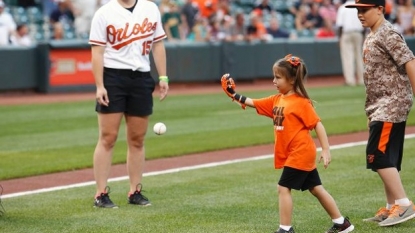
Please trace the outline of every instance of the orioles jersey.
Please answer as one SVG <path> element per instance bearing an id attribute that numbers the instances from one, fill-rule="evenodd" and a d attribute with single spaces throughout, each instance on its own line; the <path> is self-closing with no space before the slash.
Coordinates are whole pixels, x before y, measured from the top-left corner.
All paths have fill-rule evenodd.
<path id="1" fill-rule="evenodd" d="M 120 5 L 117 0 L 112 0 L 99 8 L 95 14 L 92 21 L 89 40 L 89 44 L 93 45 L 104 46 L 106 47 L 104 55 L 104 67 L 110 68 L 121 69 L 137 70 L 142 72 L 146 72 L 150 71 L 150 61 L 149 56 L 153 43 L 167 38 L 162 26 L 160 13 L 156 4 L 147 0 L 137 0 L 136 6 L 132 12 Z"/>
<path id="2" fill-rule="evenodd" d="M 277 169 L 285 166 L 305 171 L 310 171 L 316 168 L 316 159 L 317 153 L 315 144 L 310 134 L 310 130 L 314 129 L 317 124 L 320 120 L 313 107 L 310 100 L 296 94 L 285 96 L 278 94 L 264 98 L 253 100 L 257 113 L 273 119 L 275 143 L 274 146 L 274 165 Z"/>

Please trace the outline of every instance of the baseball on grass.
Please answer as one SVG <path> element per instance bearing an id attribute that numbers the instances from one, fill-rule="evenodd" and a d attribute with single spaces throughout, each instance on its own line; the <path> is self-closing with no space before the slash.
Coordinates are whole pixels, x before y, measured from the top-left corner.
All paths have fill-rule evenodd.
<path id="1" fill-rule="evenodd" d="M 164 123 L 160 122 L 159 122 L 155 124 L 153 128 L 154 133 L 158 135 L 161 135 L 165 133 L 166 131 L 166 125 Z"/>

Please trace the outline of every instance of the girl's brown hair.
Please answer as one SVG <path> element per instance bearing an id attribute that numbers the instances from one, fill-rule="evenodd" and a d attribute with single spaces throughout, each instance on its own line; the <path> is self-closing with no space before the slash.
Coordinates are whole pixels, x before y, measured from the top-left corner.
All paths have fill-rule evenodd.
<path id="1" fill-rule="evenodd" d="M 304 86 L 304 83 L 307 77 L 307 69 L 305 64 L 303 60 L 299 57 L 289 54 L 283 58 L 280 59 L 275 62 L 274 67 L 277 67 L 288 81 L 294 81 L 293 88 L 294 92 L 299 95 L 305 98 L 310 99 L 306 90 Z"/>

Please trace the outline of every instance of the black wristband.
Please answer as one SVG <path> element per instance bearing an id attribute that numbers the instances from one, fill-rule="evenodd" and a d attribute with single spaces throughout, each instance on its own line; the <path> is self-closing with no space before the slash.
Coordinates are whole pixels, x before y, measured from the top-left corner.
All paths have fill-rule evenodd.
<path id="1" fill-rule="evenodd" d="M 246 98 L 248 97 L 242 96 L 241 97 L 240 102 L 244 104 L 245 104 Z"/>
<path id="2" fill-rule="evenodd" d="M 245 104 L 246 98 L 248 98 L 244 96 L 239 94 L 235 94 L 234 98 L 239 102 Z"/>

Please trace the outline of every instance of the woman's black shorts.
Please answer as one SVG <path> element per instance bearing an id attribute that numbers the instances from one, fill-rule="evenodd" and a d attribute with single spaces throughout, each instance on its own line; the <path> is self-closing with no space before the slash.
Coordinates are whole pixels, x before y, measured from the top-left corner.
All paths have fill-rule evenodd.
<path id="1" fill-rule="evenodd" d="M 148 116 L 152 114 L 153 108 L 153 98 L 152 94 L 155 89 L 155 81 L 149 72 L 144 72 L 121 69 L 104 68 L 103 81 L 108 94 L 109 102 L 108 107 L 96 103 L 96 111 L 102 113 L 115 113 L 122 112 L 130 115 L 139 116 Z"/>

